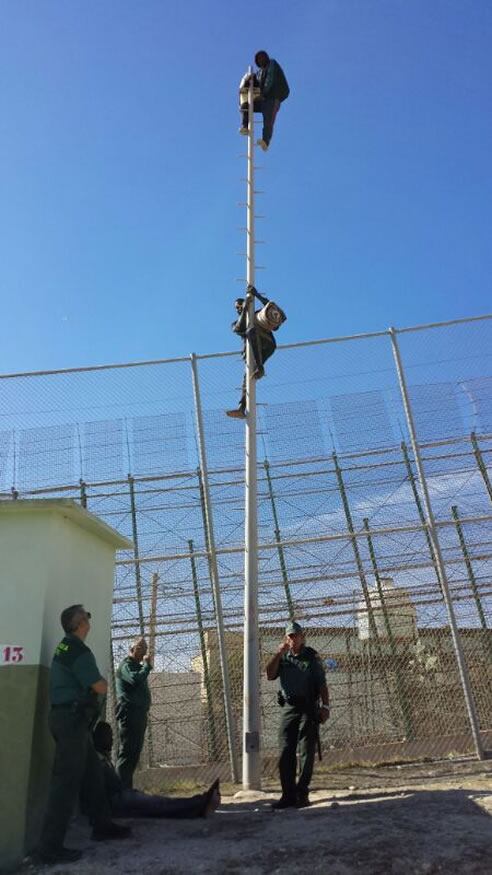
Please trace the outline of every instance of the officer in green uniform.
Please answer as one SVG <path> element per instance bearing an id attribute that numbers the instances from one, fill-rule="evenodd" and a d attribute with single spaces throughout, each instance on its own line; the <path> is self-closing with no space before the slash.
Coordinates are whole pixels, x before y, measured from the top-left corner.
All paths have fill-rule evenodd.
<path id="1" fill-rule="evenodd" d="M 309 805 L 309 788 L 314 765 L 319 722 L 324 723 L 329 715 L 329 703 L 325 672 L 317 651 L 305 645 L 305 635 L 299 623 L 293 621 L 286 627 L 285 639 L 267 665 L 266 672 L 268 680 L 280 679 L 279 704 L 283 707 L 279 734 L 280 746 L 279 772 L 283 796 L 272 806 L 277 809 L 293 807 L 305 807 Z M 296 759 L 298 745 L 300 754 L 300 775 L 296 786 Z"/>
<path id="2" fill-rule="evenodd" d="M 124 790 L 133 788 L 133 775 L 138 763 L 143 745 L 151 701 L 148 679 L 152 666 L 147 650 L 145 638 L 139 638 L 130 647 L 129 654 L 121 663 L 116 672 L 116 685 L 117 705 L 116 712 L 118 728 L 118 754 L 116 768 Z"/>
<path id="3" fill-rule="evenodd" d="M 65 609 L 60 617 L 65 636 L 56 648 L 50 671 L 49 692 L 51 706 L 49 724 L 56 746 L 47 807 L 36 858 L 43 863 L 73 862 L 81 857 L 80 851 L 63 847 L 63 843 L 79 792 L 83 789 L 88 805 L 88 814 L 93 825 L 92 838 L 98 840 L 124 838 L 130 834 L 130 828 L 112 823 L 104 785 L 103 771 L 93 744 L 91 727 L 98 715 L 98 695 L 106 695 L 108 683 L 101 675 L 92 652 L 84 642 L 90 630 L 90 614 L 79 603 Z"/>

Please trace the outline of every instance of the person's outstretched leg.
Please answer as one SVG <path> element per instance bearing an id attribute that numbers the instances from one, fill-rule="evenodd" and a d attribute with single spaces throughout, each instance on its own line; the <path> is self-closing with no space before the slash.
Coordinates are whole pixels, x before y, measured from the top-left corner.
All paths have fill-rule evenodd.
<path id="1" fill-rule="evenodd" d="M 263 128 L 262 139 L 257 141 L 258 145 L 265 151 L 267 150 L 273 135 L 273 130 L 276 116 L 280 107 L 280 100 L 273 98 L 267 98 L 262 101 Z"/>
<path id="2" fill-rule="evenodd" d="M 204 817 L 213 812 L 220 803 L 220 797 L 219 780 L 217 779 L 206 792 L 187 798 L 176 798 L 157 795 L 150 795 L 136 791 L 125 791 L 113 801 L 113 815 L 119 817 L 139 817 L 181 819 Z"/>

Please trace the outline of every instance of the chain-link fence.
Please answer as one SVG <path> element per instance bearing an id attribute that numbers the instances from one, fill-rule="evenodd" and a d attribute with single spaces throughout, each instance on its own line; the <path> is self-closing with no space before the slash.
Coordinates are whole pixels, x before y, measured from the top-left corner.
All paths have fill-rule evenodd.
<path id="1" fill-rule="evenodd" d="M 258 461 L 259 616 L 262 665 L 276 649 L 289 616 L 301 620 L 326 666 L 332 705 L 330 720 L 321 728 L 325 763 L 370 762 L 476 751 L 457 653 L 460 649 L 483 746 L 492 741 L 492 492 L 490 464 L 492 448 L 492 316 L 473 320 L 281 347 L 268 363 L 268 379 L 258 384 Z M 133 541 L 134 550 L 117 556 L 111 652 L 116 665 L 140 631 L 150 637 L 156 655 L 152 683 L 153 704 L 144 761 L 182 775 L 221 771 L 227 777 L 241 756 L 244 548 L 244 427 L 223 413 L 237 402 L 244 367 L 238 354 L 195 357 L 203 414 L 203 434 L 198 432 L 190 359 L 0 377 L 0 491 L 3 498 L 73 497 Z M 275 768 L 279 712 L 275 684 L 264 680 L 261 688 L 263 773 Z M 414 444 L 401 392 L 404 377 L 418 445 Z M 200 465 L 197 446 L 202 437 L 208 471 Z M 401 357 L 400 375 L 395 362 L 395 342 Z M 446 602 L 443 577 L 450 596 L 452 615 Z M 435 519 L 429 521 L 425 490 Z M 210 495 L 210 514 L 206 514 L 206 490 Z"/>

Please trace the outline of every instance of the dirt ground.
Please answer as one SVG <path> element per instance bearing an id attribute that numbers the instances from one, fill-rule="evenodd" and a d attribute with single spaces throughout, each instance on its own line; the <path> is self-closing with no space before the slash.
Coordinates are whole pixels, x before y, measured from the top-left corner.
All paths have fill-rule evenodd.
<path id="1" fill-rule="evenodd" d="M 162 875 L 213 873 L 228 875 L 268 875 L 296 873 L 334 875 L 434 875 L 441 872 L 451 875 L 492 875 L 492 762 L 479 763 L 471 761 L 369 769 L 355 768 L 319 775 L 313 782 L 312 805 L 309 809 L 272 812 L 269 803 L 278 795 L 273 791 L 222 796 L 222 804 L 213 816 L 204 820 L 133 820 L 133 837 L 121 842 L 91 843 L 87 826 L 78 820 L 72 827 L 66 844 L 85 850 L 83 860 L 71 865 L 38 868 L 27 862 L 19 872 L 97 875 L 124 873 Z"/>

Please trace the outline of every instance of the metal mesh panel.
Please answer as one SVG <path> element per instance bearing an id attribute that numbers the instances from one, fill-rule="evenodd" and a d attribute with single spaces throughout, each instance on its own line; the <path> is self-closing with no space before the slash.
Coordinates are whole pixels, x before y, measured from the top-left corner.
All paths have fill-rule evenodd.
<path id="1" fill-rule="evenodd" d="M 34 483 L 40 486 L 64 485 L 73 481 L 75 465 L 75 435 L 73 425 L 59 425 L 39 428 L 22 429 L 18 434 L 18 465 L 16 483 L 20 489 L 25 489 Z"/>
<path id="2" fill-rule="evenodd" d="M 356 393 L 330 397 L 329 402 L 335 427 L 336 445 L 343 452 L 349 452 L 393 445 L 395 441 L 383 394 L 377 390 L 363 393 Z"/>
<path id="3" fill-rule="evenodd" d="M 287 618 L 294 615 L 308 629 L 308 642 L 318 650 L 326 667 L 332 702 L 331 719 L 321 728 L 326 763 L 360 760 L 369 762 L 474 749 L 449 624 L 389 338 L 386 334 L 279 349 L 268 363 L 268 378 L 258 383 L 258 498 L 260 659 L 263 663 L 276 650 Z M 205 506 L 205 473 L 200 467 L 195 409 L 189 360 L 0 379 L 0 482 L 6 493 L 13 485 L 20 496 L 74 497 L 134 542 L 133 550 L 118 553 L 115 579 L 112 646 L 114 664 L 119 663 L 135 634 L 146 633 L 156 650 L 152 681 L 153 703 L 143 763 L 162 764 L 180 776 L 198 768 L 229 775 L 231 743 L 240 757 L 242 710 L 244 547 L 244 426 L 223 413 L 238 402 L 243 366 L 239 356 L 229 354 L 197 359 L 214 538 L 212 542 Z M 460 636 L 482 730 L 492 730 L 491 456 L 492 452 L 492 319 L 397 334 L 421 453 Z M 278 720 L 276 683 L 261 682 L 263 772 L 275 772 Z M 227 667 L 220 660 L 217 592 L 221 599 Z M 229 680 L 233 735 L 227 729 L 224 696 L 224 674 Z M 213 551 L 218 569 L 218 589 L 213 590 Z"/>
<path id="4" fill-rule="evenodd" d="M 133 460 L 132 469 L 136 475 L 160 474 L 164 472 L 180 471 L 188 469 L 188 458 L 186 434 L 186 417 L 182 412 L 172 415 L 163 414 L 155 416 L 135 417 L 131 419 L 132 431 L 132 456 Z"/>
<path id="5" fill-rule="evenodd" d="M 12 433 L 9 431 L 2 431 L 0 434 L 0 488 L 6 489 L 11 486 L 12 480 L 8 481 L 9 463 L 9 456 L 12 444 Z"/>

